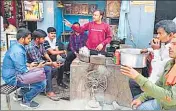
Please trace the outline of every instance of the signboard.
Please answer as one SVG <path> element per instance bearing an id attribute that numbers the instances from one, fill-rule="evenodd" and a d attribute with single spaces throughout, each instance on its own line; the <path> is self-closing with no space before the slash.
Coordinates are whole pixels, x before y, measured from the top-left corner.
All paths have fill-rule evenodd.
<path id="1" fill-rule="evenodd" d="M 134 5 L 153 5 L 154 3 L 155 2 L 151 0 L 147 1 L 142 1 L 136 0 L 138 1 L 134 0 L 131 0 L 131 4 Z"/>
<path id="2" fill-rule="evenodd" d="M 155 10 L 154 6 L 150 5 L 144 7 L 145 12 L 146 12 L 150 13 L 155 11 Z"/>
<path id="3" fill-rule="evenodd" d="M 120 0 L 114 1 L 116 0 L 112 1 L 107 0 L 106 14 L 107 17 L 110 17 L 115 18 L 120 16 Z"/>
<path id="4" fill-rule="evenodd" d="M 24 8 L 23 6 L 24 10 L 24 21 L 41 21 L 43 18 L 43 2 L 41 1 L 24 1 Z"/>

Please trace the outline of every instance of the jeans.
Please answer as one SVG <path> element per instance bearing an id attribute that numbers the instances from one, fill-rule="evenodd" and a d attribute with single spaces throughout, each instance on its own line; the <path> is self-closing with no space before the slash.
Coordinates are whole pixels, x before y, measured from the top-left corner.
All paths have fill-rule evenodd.
<path id="1" fill-rule="evenodd" d="M 35 83 L 28 85 L 30 84 L 24 84 L 18 81 L 17 84 L 18 87 L 24 87 L 22 88 L 26 89 L 24 88 L 29 89 L 28 91 L 23 94 L 23 98 L 25 102 L 29 102 L 36 96 L 41 92 L 43 92 L 46 86 L 46 81 L 43 81 Z"/>
<path id="2" fill-rule="evenodd" d="M 67 54 L 67 55 L 64 67 L 65 69 L 65 71 L 70 71 L 70 66 L 72 62 L 76 57 L 75 53 L 71 51 L 70 50 Z"/>
<path id="3" fill-rule="evenodd" d="M 143 94 L 143 92 L 140 87 L 135 81 L 136 80 L 130 79 L 129 80 L 129 85 L 133 99 L 136 97 L 134 96 L 140 95 L 142 92 Z"/>
<path id="4" fill-rule="evenodd" d="M 64 66 L 59 67 L 61 68 L 52 68 L 52 73 L 54 73 L 54 75 L 57 75 L 57 83 L 61 83 L 63 79 L 64 70 L 65 66 L 65 63 Z M 57 59 L 56 55 L 50 55 L 50 57 L 52 60 L 53 61 L 57 61 Z M 59 60 L 61 61 L 59 62 L 65 62 L 65 59 L 63 58 Z"/>
<path id="5" fill-rule="evenodd" d="M 46 76 L 46 81 L 47 85 L 46 88 L 46 92 L 51 92 L 53 90 L 52 87 L 52 73 L 51 73 L 52 71 L 52 67 L 50 66 L 44 66 L 44 68 Z"/>
<path id="6" fill-rule="evenodd" d="M 138 107 L 137 106 L 137 110 L 161 110 L 161 106 L 160 105 L 156 100 L 156 99 L 152 100 L 149 100 L 143 103 Z"/>
<path id="7" fill-rule="evenodd" d="M 135 80 L 131 79 L 129 81 L 129 85 L 131 92 L 133 98 L 138 95 L 142 93 L 143 93 L 143 92 L 140 87 L 136 82 Z M 142 69 L 142 74 L 143 76 L 148 78 L 149 74 L 148 76 L 148 67 L 146 67 Z"/>
<path id="8" fill-rule="evenodd" d="M 52 68 L 52 72 L 54 76 L 55 74 L 57 76 L 56 81 L 57 79 L 57 83 L 61 83 L 63 79 L 64 70 L 64 66 L 59 67 L 61 68 Z"/>

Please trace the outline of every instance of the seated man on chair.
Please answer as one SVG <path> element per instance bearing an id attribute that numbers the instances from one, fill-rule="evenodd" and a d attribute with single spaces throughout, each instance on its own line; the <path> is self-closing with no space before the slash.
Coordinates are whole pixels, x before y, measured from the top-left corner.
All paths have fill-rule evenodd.
<path id="1" fill-rule="evenodd" d="M 19 87 L 28 88 L 30 87 L 30 90 L 23 94 L 22 99 L 22 101 L 20 105 L 33 108 L 36 108 L 40 105 L 36 102 L 31 100 L 35 97 L 41 92 L 43 92 L 46 86 L 46 81 L 43 81 L 31 84 L 25 84 L 18 81 L 16 77 L 18 74 L 22 74 L 27 72 L 35 67 L 39 67 L 42 65 L 40 64 L 37 66 L 33 61 L 31 64 L 27 64 L 27 60 L 26 51 L 24 46 L 29 44 L 31 40 L 31 33 L 29 30 L 24 28 L 20 28 L 17 32 L 16 39 L 17 37 L 17 44 L 13 44 L 8 50 L 5 55 L 3 62 L 2 69 L 2 77 L 6 84 L 7 84 Z"/>
<path id="2" fill-rule="evenodd" d="M 68 51 L 66 60 L 65 65 L 65 71 L 70 71 L 70 66 L 72 62 L 77 56 L 79 52 L 79 49 L 85 46 L 86 46 L 87 37 L 86 33 L 82 32 L 84 33 L 80 33 L 74 30 L 73 31 L 73 32 L 70 37 L 69 40 L 69 46 L 68 46 L 71 51 Z M 80 27 L 80 24 L 77 22 L 76 22 L 72 24 L 75 25 L 73 26 Z"/>
<path id="3" fill-rule="evenodd" d="M 34 62 L 40 63 L 44 61 L 45 61 L 47 62 L 43 64 L 43 65 L 45 72 L 47 80 L 46 95 L 46 96 L 52 100 L 57 101 L 59 100 L 59 97 L 55 94 L 53 90 L 52 77 L 52 67 L 56 68 L 60 67 L 60 64 L 57 63 L 52 61 L 48 54 L 43 45 L 45 39 L 43 39 L 47 36 L 46 32 L 40 29 L 36 29 L 32 34 L 33 39 L 32 40 L 30 44 L 26 46 L 27 56 L 28 61 L 29 63 Z"/>
<path id="4" fill-rule="evenodd" d="M 65 62 L 65 59 L 61 57 L 61 54 L 66 54 L 66 51 L 64 50 L 59 50 L 56 38 L 56 29 L 54 27 L 50 27 L 47 29 L 48 35 L 45 39 L 44 45 L 45 49 L 52 60 L 52 61 L 56 61 L 62 64 Z M 63 88 L 67 89 L 69 87 L 63 82 L 64 66 L 62 66 L 57 69 L 53 71 L 57 72 L 56 73 L 57 75 L 57 82 L 58 86 L 62 87 Z"/>

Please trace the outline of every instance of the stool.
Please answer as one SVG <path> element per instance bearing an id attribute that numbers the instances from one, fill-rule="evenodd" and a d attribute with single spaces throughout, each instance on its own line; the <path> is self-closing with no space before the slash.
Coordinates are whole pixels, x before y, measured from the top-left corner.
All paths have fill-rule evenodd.
<path id="1" fill-rule="evenodd" d="M 10 94 L 19 88 L 17 86 L 7 85 L 9 84 L 4 84 L 0 86 L 1 87 L 1 91 L 0 94 L 5 94 L 6 96 L 6 102 L 9 110 L 11 110 L 10 99 Z"/>

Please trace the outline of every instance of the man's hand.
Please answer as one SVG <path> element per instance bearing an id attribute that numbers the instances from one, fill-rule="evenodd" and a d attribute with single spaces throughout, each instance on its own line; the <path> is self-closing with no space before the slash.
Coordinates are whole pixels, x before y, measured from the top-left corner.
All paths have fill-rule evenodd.
<path id="1" fill-rule="evenodd" d="M 72 27 L 72 25 L 68 20 L 64 19 L 64 21 L 62 22 L 64 22 L 66 26 L 71 27 Z"/>
<path id="2" fill-rule="evenodd" d="M 121 69 L 120 70 L 122 74 L 127 76 L 133 79 L 135 79 L 139 74 L 136 70 L 131 67 L 127 66 L 121 66 Z"/>
<path id="3" fill-rule="evenodd" d="M 96 48 L 97 51 L 101 51 L 103 48 L 103 44 L 99 44 Z"/>
<path id="4" fill-rule="evenodd" d="M 62 64 L 58 62 L 53 62 L 52 65 L 54 68 L 58 68 L 63 65 L 64 64 Z"/>
<path id="5" fill-rule="evenodd" d="M 136 100 L 133 100 L 131 104 L 132 108 L 136 108 L 143 103 L 138 99 L 134 99 Z"/>
<path id="6" fill-rule="evenodd" d="M 176 84 L 176 63 L 169 72 L 165 77 L 166 77 L 166 85 L 171 85 L 172 86 Z"/>
<path id="7" fill-rule="evenodd" d="M 139 52 L 143 53 L 147 53 L 148 51 L 148 49 L 143 49 Z"/>
<path id="8" fill-rule="evenodd" d="M 151 44 L 151 48 L 152 46 L 153 50 L 157 50 L 160 49 L 161 45 L 160 44 L 160 40 L 155 38 L 153 40 L 152 38 Z"/>
<path id="9" fill-rule="evenodd" d="M 43 61 L 39 63 L 37 67 L 42 68 L 45 66 L 44 61 Z"/>
<path id="10" fill-rule="evenodd" d="M 29 67 L 32 68 L 33 67 L 37 67 L 38 63 L 37 62 L 34 62 L 30 63 Z"/>

